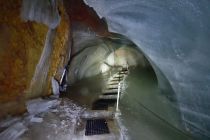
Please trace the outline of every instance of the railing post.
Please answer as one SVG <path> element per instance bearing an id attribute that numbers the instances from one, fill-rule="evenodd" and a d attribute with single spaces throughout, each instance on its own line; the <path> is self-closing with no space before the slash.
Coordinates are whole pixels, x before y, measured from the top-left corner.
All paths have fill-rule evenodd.
<path id="1" fill-rule="evenodd" d="M 118 85 L 118 89 L 117 100 L 116 110 L 118 113 L 119 109 L 119 103 L 120 93 L 121 85 L 121 81 Z"/>
<path id="2" fill-rule="evenodd" d="M 66 68 L 65 68 L 62 74 L 60 81 L 60 85 L 61 85 L 63 80 L 66 73 Z"/>

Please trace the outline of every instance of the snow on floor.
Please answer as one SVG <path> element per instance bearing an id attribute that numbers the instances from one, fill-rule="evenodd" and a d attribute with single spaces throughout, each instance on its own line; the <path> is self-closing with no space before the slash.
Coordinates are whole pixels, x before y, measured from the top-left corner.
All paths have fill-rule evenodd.
<path id="1" fill-rule="evenodd" d="M 3 140 L 67 140 L 76 139 L 75 132 L 75 128 L 77 128 L 76 126 L 80 125 L 80 119 L 81 113 L 83 113 L 85 109 L 77 105 L 70 100 L 68 99 L 35 99 L 35 100 L 27 102 L 27 105 L 28 113 L 24 114 L 22 117 L 18 118 L 10 118 L 1 122 L 0 123 L 0 139 Z"/>
<path id="2" fill-rule="evenodd" d="M 14 124 L 5 130 L 0 134 L 0 138 L 3 140 L 15 140 L 20 136 L 26 131 L 27 131 L 28 128 L 21 122 L 18 122 Z"/>

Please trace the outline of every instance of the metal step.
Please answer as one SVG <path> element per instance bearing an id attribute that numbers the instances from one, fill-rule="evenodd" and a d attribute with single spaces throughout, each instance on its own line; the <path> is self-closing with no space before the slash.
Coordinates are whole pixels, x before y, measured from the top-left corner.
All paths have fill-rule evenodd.
<path id="1" fill-rule="evenodd" d="M 92 110 L 107 110 L 108 108 L 108 106 L 114 105 L 116 103 L 116 99 L 100 99 L 98 100 L 93 103 Z"/>
<path id="2" fill-rule="evenodd" d="M 118 84 L 119 82 L 119 80 L 115 81 L 117 80 L 112 81 L 111 79 L 108 83 L 109 84 L 114 84 L 112 83 Z"/>
<path id="3" fill-rule="evenodd" d="M 91 120 L 87 120 L 85 134 L 86 136 L 97 135 L 106 134 L 110 133 L 109 130 L 107 123 L 108 122 L 104 119 L 89 119 Z"/>
<path id="4" fill-rule="evenodd" d="M 119 72 L 119 74 L 128 74 L 128 71 L 121 71 L 123 72 Z"/>
<path id="5" fill-rule="evenodd" d="M 125 76 L 113 76 L 113 79 L 119 78 L 117 79 L 122 78 Z"/>
<path id="6" fill-rule="evenodd" d="M 121 76 L 117 75 L 112 78 L 121 78 L 125 76 L 123 75 L 119 75 Z"/>
<path id="7" fill-rule="evenodd" d="M 117 95 L 117 92 L 107 92 L 109 93 L 105 93 L 102 95 Z"/>
<path id="8" fill-rule="evenodd" d="M 109 85 L 105 88 L 108 89 L 112 88 L 117 89 L 118 88 L 118 84 L 116 85 Z"/>
<path id="9" fill-rule="evenodd" d="M 117 93 L 118 91 L 119 90 L 115 90 L 111 89 L 113 90 L 106 90 L 102 91 L 103 94 L 108 93 L 113 93 L 113 92 Z"/>
<path id="10" fill-rule="evenodd" d="M 121 71 L 128 71 L 127 68 L 123 68 Z"/>
<path id="11" fill-rule="evenodd" d="M 120 79 L 121 80 L 117 79 L 113 79 L 109 82 L 113 82 L 118 81 L 118 82 L 122 80 Z"/>
<path id="12" fill-rule="evenodd" d="M 99 110 L 95 111 L 97 110 L 89 110 L 91 111 L 86 111 L 82 113 L 80 117 L 83 119 L 100 119 L 104 118 L 109 119 L 113 119 L 114 117 L 114 112 L 110 111 Z"/>
<path id="13" fill-rule="evenodd" d="M 117 99 L 117 95 L 101 95 L 100 94 L 99 99 Z"/>
<path id="14" fill-rule="evenodd" d="M 118 82 L 113 82 L 115 83 L 109 83 L 106 85 L 118 85 Z"/>
<path id="15" fill-rule="evenodd" d="M 106 89 L 111 90 L 116 89 L 117 91 L 118 87 L 111 87 Z"/>

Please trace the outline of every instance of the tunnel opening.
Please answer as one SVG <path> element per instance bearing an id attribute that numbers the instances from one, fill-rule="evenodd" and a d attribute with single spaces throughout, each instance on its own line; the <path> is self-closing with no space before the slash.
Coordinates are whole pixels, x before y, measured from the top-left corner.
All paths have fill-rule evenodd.
<path id="1" fill-rule="evenodd" d="M 117 89 L 113 86 L 122 80 L 125 74 L 128 74 L 128 69 L 132 70 L 138 67 L 140 68 L 149 68 L 154 74 L 154 80 L 157 82 L 156 74 L 155 73 L 149 62 L 143 54 L 137 47 L 137 46 L 130 41 L 126 38 L 121 35 L 117 34 L 113 34 L 107 37 L 98 37 L 84 31 L 80 27 L 79 31 L 75 31 L 76 37 L 72 37 L 75 38 L 75 42 L 80 42 L 73 47 L 77 48 L 81 47 L 75 54 L 71 61 L 71 65 L 69 65 L 68 74 L 68 87 L 70 92 L 77 86 L 81 86 L 80 83 L 87 82 L 91 83 L 91 80 L 95 78 L 98 83 L 94 84 L 92 83 L 95 87 L 102 88 L 106 83 L 108 79 L 115 75 L 114 80 L 113 78 L 108 89 Z M 85 90 L 86 89 L 81 88 L 83 93 L 87 92 L 93 88 L 95 88 L 90 86 L 90 88 Z M 84 38 L 84 33 L 87 33 L 83 42 L 82 36 Z M 109 94 L 108 92 L 104 94 Z M 79 38 L 79 40 L 76 39 Z"/>
<path id="2" fill-rule="evenodd" d="M 117 92 L 119 82 L 124 80 L 124 88 L 120 97 L 119 107 L 122 113 L 120 118 L 128 130 L 128 135 L 132 138 L 139 137 L 140 134 L 134 130 L 140 127 L 146 131 L 155 131 L 152 129 L 164 129 L 154 137 L 158 137 L 162 140 L 167 139 L 172 132 L 174 132 L 174 139 L 179 138 L 184 139 L 189 137 L 185 130 L 181 121 L 181 116 L 175 95 L 166 77 L 162 73 L 142 52 L 134 43 L 125 37 L 116 33 L 112 33 L 105 37 L 96 36 L 95 34 L 89 30 L 84 29 L 85 27 L 81 28 L 74 28 L 73 35 L 73 39 L 75 43 L 75 48 L 80 48 L 72 60 L 68 70 L 68 84 L 67 91 L 64 95 L 91 110 L 98 110 L 115 111 L 117 100 Z M 141 126 L 142 112 L 146 112 L 152 116 L 150 119 L 162 125 L 158 126 L 151 124 L 153 126 L 147 130 Z M 139 123 L 132 125 L 134 121 Z M 166 135 L 167 131 L 171 132 L 167 135 Z"/>

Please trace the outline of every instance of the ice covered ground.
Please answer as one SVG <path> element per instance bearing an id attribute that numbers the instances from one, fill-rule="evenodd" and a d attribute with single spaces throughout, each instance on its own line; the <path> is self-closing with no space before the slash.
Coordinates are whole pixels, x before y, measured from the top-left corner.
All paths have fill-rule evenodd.
<path id="1" fill-rule="evenodd" d="M 28 113 L 26 113 L 22 116 L 21 117 L 9 118 L 0 122 L 0 139 L 3 140 L 67 140 L 76 139 L 75 133 L 76 129 L 80 124 L 80 117 L 82 112 L 84 112 L 85 108 L 83 108 L 77 105 L 70 100 L 68 99 L 54 99 L 50 98 L 44 99 L 39 98 L 39 99 L 32 100 L 28 102 L 27 103 L 27 107 Z"/>

